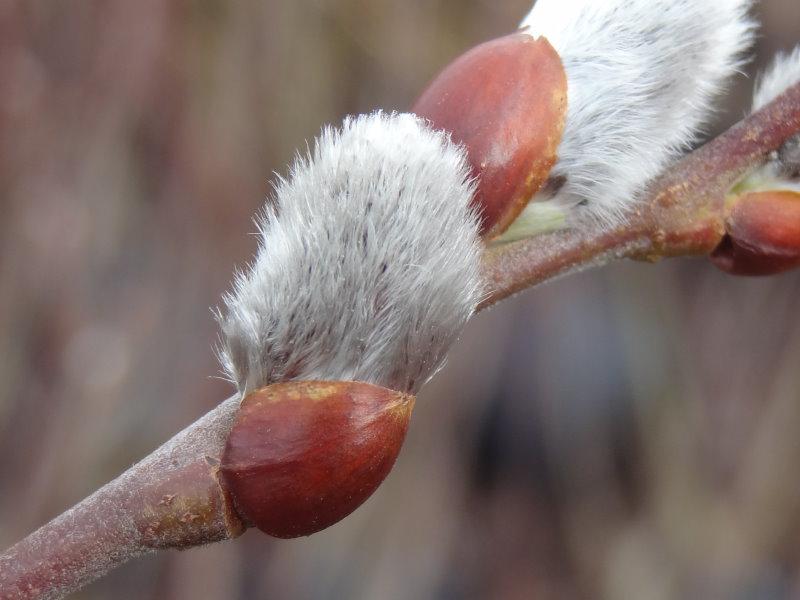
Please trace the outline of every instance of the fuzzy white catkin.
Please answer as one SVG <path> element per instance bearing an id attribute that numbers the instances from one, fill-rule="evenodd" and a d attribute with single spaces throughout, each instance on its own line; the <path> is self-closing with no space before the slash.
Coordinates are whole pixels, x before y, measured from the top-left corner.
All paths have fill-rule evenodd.
<path id="1" fill-rule="evenodd" d="M 791 52 L 777 54 L 772 63 L 757 80 L 753 100 L 753 111 L 759 110 L 793 85 L 800 82 L 800 45 Z"/>
<path id="2" fill-rule="evenodd" d="M 253 265 L 237 277 L 218 317 L 223 333 L 220 355 L 224 370 L 242 394 L 276 381 L 295 379 L 356 380 L 414 393 L 440 367 L 449 347 L 473 312 L 481 294 L 479 265 L 480 247 L 477 213 L 469 206 L 474 189 L 463 148 L 454 145 L 446 134 L 433 131 L 423 121 L 409 114 L 377 114 L 346 119 L 341 129 L 325 128 L 307 157 L 297 157 L 288 178 L 278 180 L 274 196 L 259 221 L 260 245 Z"/>
<path id="3" fill-rule="evenodd" d="M 751 0 L 539 0 L 521 24 L 534 36 L 545 35 L 562 57 L 568 80 L 568 113 L 558 161 L 551 175 L 564 178 L 564 183 L 551 200 L 567 210 L 571 223 L 611 226 L 625 221 L 648 181 L 660 173 L 670 160 L 694 141 L 700 124 L 708 117 L 713 97 L 722 89 L 727 79 L 740 67 L 740 54 L 751 44 L 754 26 L 748 15 Z"/>

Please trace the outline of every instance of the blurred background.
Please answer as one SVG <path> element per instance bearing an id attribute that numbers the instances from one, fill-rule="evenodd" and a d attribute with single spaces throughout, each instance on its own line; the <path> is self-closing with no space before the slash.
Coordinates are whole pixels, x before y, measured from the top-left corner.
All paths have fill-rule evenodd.
<path id="1" fill-rule="evenodd" d="M 209 310 L 256 249 L 251 218 L 269 192 L 269 181 L 324 124 L 377 108 L 405 110 L 433 74 L 463 49 L 512 30 L 529 7 L 528 0 L 340 1 L 104 0 L 0 0 L 0 374 L 0 545 L 3 549 L 93 491 L 230 394 L 211 351 L 218 333 Z M 192 551 L 163 553 L 134 561 L 75 596 L 84 599 L 578 599 L 752 599 L 800 597 L 800 273 L 754 280 L 728 278 L 703 261 L 680 260 L 656 265 L 625 263 L 559 280 L 508 301 L 472 321 L 443 372 L 421 393 L 406 445 L 392 474 L 374 497 L 344 522 L 308 539 L 277 541 L 253 531 L 232 542 Z M 795 0 L 763 0 L 758 9 L 763 25 L 749 75 L 774 54 L 800 41 L 800 7 Z M 753 78 L 740 77 L 708 132 L 717 132 L 745 114 Z"/>

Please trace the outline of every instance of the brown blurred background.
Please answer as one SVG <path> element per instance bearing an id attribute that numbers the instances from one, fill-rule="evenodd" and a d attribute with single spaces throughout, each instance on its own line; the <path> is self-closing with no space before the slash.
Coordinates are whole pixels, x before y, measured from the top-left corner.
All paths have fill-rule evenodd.
<path id="1" fill-rule="evenodd" d="M 338 1 L 105 0 L 0 0 L 0 373 L 0 547 L 6 547 L 119 473 L 231 392 L 218 373 L 212 349 L 217 333 L 210 311 L 229 282 L 234 265 L 244 265 L 256 248 L 251 218 L 269 191 L 269 181 L 324 124 L 376 108 L 404 110 L 436 70 L 469 45 L 512 30 L 529 6 L 528 0 Z M 800 274 L 755 280 L 727 278 L 702 261 L 673 261 L 659 265 L 623 264 L 564 279 L 524 294 L 473 320 L 446 367 L 419 399 L 407 443 L 390 478 L 370 501 L 344 522 L 309 539 L 276 542 L 256 532 L 206 549 L 158 554 L 131 563 L 75 597 L 87 599 L 569 599 L 800 598 Z M 800 42 L 799 0 L 764 0 L 759 9 L 763 27 L 751 71 L 775 52 Z M 710 131 L 716 131 L 744 114 L 753 79 L 740 78 Z"/>

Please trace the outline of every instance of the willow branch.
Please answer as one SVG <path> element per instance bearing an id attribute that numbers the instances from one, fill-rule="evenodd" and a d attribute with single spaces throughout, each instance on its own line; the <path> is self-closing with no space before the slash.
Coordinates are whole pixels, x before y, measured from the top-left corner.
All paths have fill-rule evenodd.
<path id="1" fill-rule="evenodd" d="M 483 309 L 515 293 L 558 276 L 606 263 L 619 258 L 654 260 L 667 257 L 707 255 L 718 245 L 724 233 L 723 212 L 725 195 L 733 184 L 748 172 L 765 161 L 767 156 L 800 130 L 800 84 L 796 84 L 771 103 L 732 127 L 727 131 L 683 158 L 652 184 L 645 198 L 639 203 L 640 211 L 622 225 L 612 231 L 567 230 L 539 236 L 490 248 L 484 254 L 483 269 L 489 292 L 478 309 Z"/>
<path id="2" fill-rule="evenodd" d="M 216 480 L 219 460 L 238 405 L 238 396 L 224 402 L 174 437 L 146 458 L 75 506 L 39 529 L 0 556 L 0 598 L 6 600 L 52 598 L 61 598 L 133 558 L 159 549 L 170 548 L 181 549 L 233 538 L 245 530 L 232 507 L 232 503 Z"/>
<path id="3" fill-rule="evenodd" d="M 218 482 L 217 471 L 223 448 L 239 405 L 236 396 L 221 404 L 125 473 L 0 555 L 0 598 L 11 600 L 61 598 L 137 555 L 164 548 L 186 548 L 237 537 L 246 526 L 237 516 L 233 503 Z M 723 237 L 723 204 L 726 193 L 734 183 L 800 130 L 800 83 L 761 110 L 681 160 L 652 185 L 637 214 L 616 230 L 599 232 L 567 230 L 487 249 L 482 264 L 489 293 L 478 309 L 483 309 L 517 292 L 560 275 L 607 263 L 616 258 L 655 260 L 664 257 L 705 255 L 712 251 Z"/>

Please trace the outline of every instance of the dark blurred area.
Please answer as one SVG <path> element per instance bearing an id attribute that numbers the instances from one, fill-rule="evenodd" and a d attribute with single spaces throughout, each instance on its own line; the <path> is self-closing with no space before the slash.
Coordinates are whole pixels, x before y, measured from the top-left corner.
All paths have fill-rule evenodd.
<path id="1" fill-rule="evenodd" d="M 7 547 L 119 473 L 232 392 L 219 373 L 212 349 L 217 333 L 210 309 L 255 250 L 252 217 L 270 191 L 269 182 L 325 123 L 337 123 L 348 113 L 407 108 L 430 77 L 458 53 L 480 41 L 511 31 L 530 6 L 527 0 L 329 1 L 116 0 L 71 2 L 0 0 L 0 370 L 0 547 Z M 445 369 L 420 395 L 407 442 L 394 471 L 373 498 L 344 522 L 314 537 L 286 542 L 250 531 L 237 541 L 185 552 L 162 553 L 133 562 L 75 596 L 84 599 L 534 599 L 776 599 L 800 597 L 800 274 L 753 280 L 730 278 L 699 259 L 652 265 L 628 263 L 559 280 L 502 304 L 472 321 Z M 749 75 L 773 55 L 800 42 L 800 7 L 796 0 L 764 0 L 758 8 L 763 25 Z M 724 101 L 709 134 L 722 130 L 746 112 L 753 78 L 741 77 Z"/>

